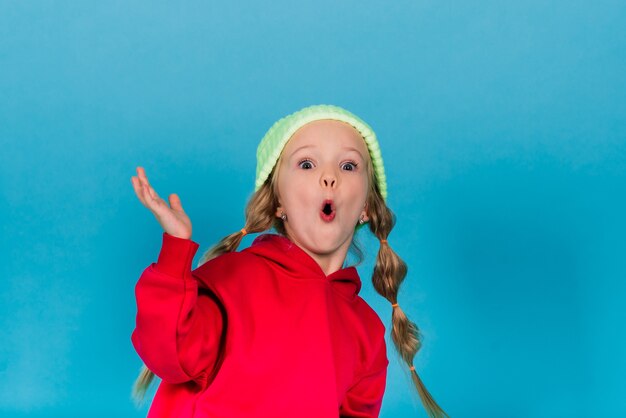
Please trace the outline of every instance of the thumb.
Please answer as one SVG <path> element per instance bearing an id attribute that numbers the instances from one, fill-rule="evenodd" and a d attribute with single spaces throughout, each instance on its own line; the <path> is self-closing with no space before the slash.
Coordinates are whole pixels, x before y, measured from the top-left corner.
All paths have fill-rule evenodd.
<path id="1" fill-rule="evenodd" d="M 177 194 L 170 194 L 169 199 L 170 206 L 173 210 L 180 211 L 184 211 L 179 197 Z"/>

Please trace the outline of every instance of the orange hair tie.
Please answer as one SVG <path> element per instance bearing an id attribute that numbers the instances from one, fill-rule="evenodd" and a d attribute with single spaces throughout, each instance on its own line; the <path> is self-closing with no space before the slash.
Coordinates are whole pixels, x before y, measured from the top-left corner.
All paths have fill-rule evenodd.
<path id="1" fill-rule="evenodd" d="M 247 233 L 246 229 L 244 228 L 242 228 L 240 232 L 245 236 Z"/>
<path id="2" fill-rule="evenodd" d="M 386 239 L 382 239 L 381 241 L 380 239 L 381 244 L 385 243 L 386 245 L 387 241 Z"/>
<path id="3" fill-rule="evenodd" d="M 398 303 L 394 303 L 396 304 L 392 304 L 392 307 L 398 307 L 399 306 Z"/>
<path id="4" fill-rule="evenodd" d="M 414 365 L 413 367 L 412 365 L 409 369 L 412 371 L 416 370 L 415 369 Z"/>

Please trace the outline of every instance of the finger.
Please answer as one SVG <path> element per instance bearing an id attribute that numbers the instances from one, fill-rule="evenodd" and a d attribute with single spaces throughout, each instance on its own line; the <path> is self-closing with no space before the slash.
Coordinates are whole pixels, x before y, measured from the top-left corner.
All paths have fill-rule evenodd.
<path id="1" fill-rule="evenodd" d="M 144 187 L 147 192 L 149 197 L 154 201 L 156 201 L 160 198 L 159 197 L 154 189 L 148 184 L 144 184 Z"/>
<path id="2" fill-rule="evenodd" d="M 147 206 L 147 204 L 144 195 L 142 184 L 138 178 L 134 176 L 132 177 L 131 178 L 131 182 L 133 186 L 135 192 L 137 196 L 141 203 L 145 206 Z"/>
<path id="3" fill-rule="evenodd" d="M 141 188 L 145 191 L 143 193 L 145 197 L 146 207 L 152 211 L 156 215 L 162 212 L 163 209 L 169 210 L 166 203 L 162 200 L 150 186 L 143 184 Z"/>
<path id="4" fill-rule="evenodd" d="M 150 184 L 146 175 L 143 167 L 137 167 L 138 178 L 139 178 L 142 183 L 147 185 L 149 186 Z"/>
<path id="5" fill-rule="evenodd" d="M 145 170 L 141 167 L 137 167 L 138 176 L 143 186 L 145 186 L 149 196 L 153 199 L 157 199 L 159 197 L 158 196 L 150 184 L 145 174 Z"/>
<path id="6" fill-rule="evenodd" d="M 144 201 L 146 206 L 155 213 L 159 212 L 163 206 L 167 209 L 167 205 L 164 200 L 160 198 L 154 189 L 149 183 L 145 174 L 145 170 L 141 167 L 137 167 L 137 173 L 138 171 L 141 184 L 142 196 L 144 197 Z"/>
<path id="7" fill-rule="evenodd" d="M 138 198 L 141 198 L 140 193 L 141 195 L 140 184 L 139 180 L 137 177 L 133 176 L 131 176 L 131 183 L 136 194 Z"/>
<path id="8" fill-rule="evenodd" d="M 177 194 L 170 194 L 169 199 L 170 206 L 173 210 L 180 211 L 184 211 L 179 197 Z"/>

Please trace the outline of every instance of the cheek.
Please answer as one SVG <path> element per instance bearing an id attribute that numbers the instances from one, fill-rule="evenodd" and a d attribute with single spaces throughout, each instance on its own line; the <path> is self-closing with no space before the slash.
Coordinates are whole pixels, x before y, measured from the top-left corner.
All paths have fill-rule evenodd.
<path id="1" fill-rule="evenodd" d="M 354 179 L 354 181 L 352 184 L 351 190 L 353 191 L 355 195 L 362 195 L 366 196 L 368 192 L 369 184 L 367 177 L 363 176 Z"/>
<path id="2" fill-rule="evenodd" d="M 297 176 L 285 176 L 278 179 L 278 193 L 284 205 L 292 205 L 296 202 L 306 201 L 307 196 L 307 191 L 311 188 L 304 179 Z"/>
<path id="3" fill-rule="evenodd" d="M 358 183 L 358 185 L 355 185 L 354 190 L 355 190 L 354 197 L 355 199 L 360 200 L 362 205 L 364 205 L 367 200 L 367 196 L 369 192 L 369 182 L 366 178 L 362 178 Z"/>

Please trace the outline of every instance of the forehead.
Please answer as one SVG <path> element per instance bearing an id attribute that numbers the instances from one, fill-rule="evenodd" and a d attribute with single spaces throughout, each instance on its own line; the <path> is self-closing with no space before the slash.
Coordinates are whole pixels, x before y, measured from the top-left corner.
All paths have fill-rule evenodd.
<path id="1" fill-rule="evenodd" d="M 336 144 L 343 146 L 351 146 L 356 148 L 364 154 L 368 153 L 366 144 L 359 131 L 349 124 L 342 121 L 326 119 L 310 122 L 299 128 L 289 140 L 285 147 L 285 152 L 288 153 L 292 150 L 305 145 L 314 145 L 324 143 Z"/>

